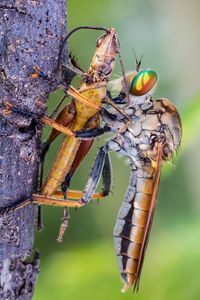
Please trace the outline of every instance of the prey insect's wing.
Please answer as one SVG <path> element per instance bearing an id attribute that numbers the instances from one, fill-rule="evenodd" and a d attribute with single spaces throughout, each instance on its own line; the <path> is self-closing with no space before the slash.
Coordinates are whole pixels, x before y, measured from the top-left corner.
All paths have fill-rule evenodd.
<path id="1" fill-rule="evenodd" d="M 162 157 L 163 151 L 163 147 L 161 143 L 159 143 L 158 146 L 158 153 L 156 163 L 156 172 L 154 180 L 153 189 L 151 200 L 150 207 L 148 212 L 147 221 L 145 228 L 143 239 L 140 251 L 137 269 L 135 277 L 134 290 L 134 291 L 138 291 L 139 287 L 139 283 L 143 264 L 145 253 L 147 247 L 149 236 L 151 229 L 155 208 L 158 192 L 159 185 L 161 172 Z"/>

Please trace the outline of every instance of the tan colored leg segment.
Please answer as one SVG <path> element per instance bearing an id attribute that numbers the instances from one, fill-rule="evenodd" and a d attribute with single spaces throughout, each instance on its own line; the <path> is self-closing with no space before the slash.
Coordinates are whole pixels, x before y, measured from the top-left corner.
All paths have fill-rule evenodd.
<path id="1" fill-rule="evenodd" d="M 61 191 L 56 191 L 51 197 L 49 196 L 41 195 L 37 194 L 33 194 L 31 199 L 28 199 L 17 205 L 9 210 L 7 211 L 15 211 L 20 209 L 30 204 L 34 203 L 40 205 L 46 205 L 62 207 L 66 207 L 79 208 L 85 205 L 84 204 L 78 201 L 65 200 L 63 199 L 63 195 Z M 68 197 L 75 200 L 80 200 L 83 194 L 83 192 L 74 190 L 69 190 L 68 193 Z M 93 200 L 97 200 L 102 199 L 105 197 L 102 193 L 95 193 L 92 197 Z"/>

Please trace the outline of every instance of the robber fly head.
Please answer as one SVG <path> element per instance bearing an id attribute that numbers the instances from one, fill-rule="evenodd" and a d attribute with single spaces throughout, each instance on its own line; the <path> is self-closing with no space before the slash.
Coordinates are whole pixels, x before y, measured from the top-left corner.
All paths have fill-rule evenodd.
<path id="1" fill-rule="evenodd" d="M 127 83 L 129 95 L 134 97 L 138 97 L 143 96 L 148 94 L 151 95 L 156 85 L 158 78 L 158 76 L 156 72 L 150 69 L 143 69 L 145 70 L 140 69 L 141 60 L 139 61 L 136 60 L 136 68 L 134 71 L 130 71 L 125 74 L 125 78 Z M 121 78 L 114 80 L 109 84 L 111 88 L 114 92 L 119 93 L 124 91 L 124 81 L 122 77 Z"/>
<path id="2" fill-rule="evenodd" d="M 129 89 L 129 93 L 133 96 L 142 96 L 150 92 L 155 86 L 157 82 L 158 78 L 158 76 L 156 72 L 152 70 L 148 69 L 144 70 L 140 70 L 128 73 L 126 77 L 126 79 L 128 83 Z"/>

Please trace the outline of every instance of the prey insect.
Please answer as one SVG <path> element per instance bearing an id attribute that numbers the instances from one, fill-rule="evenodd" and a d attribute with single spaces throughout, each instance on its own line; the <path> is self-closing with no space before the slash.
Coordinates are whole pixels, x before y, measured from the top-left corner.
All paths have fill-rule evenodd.
<path id="1" fill-rule="evenodd" d="M 72 102 L 65 107 L 58 116 L 55 121 L 45 116 L 41 119 L 44 124 L 48 124 L 54 128 L 47 142 L 48 146 L 61 131 L 67 135 L 64 140 L 58 153 L 54 163 L 42 187 L 39 195 L 36 194 L 32 196 L 32 199 L 26 201 L 19 205 L 19 208 L 32 202 L 39 204 L 54 205 L 65 207 L 80 207 L 82 203 L 71 201 L 66 199 L 80 199 L 81 195 L 79 191 L 70 191 L 66 194 L 70 179 L 80 162 L 88 152 L 93 142 L 92 140 L 86 141 L 82 141 L 75 136 L 75 131 L 87 128 L 98 131 L 100 116 L 100 111 L 106 112 L 102 108 L 102 102 L 106 99 L 107 93 L 107 85 L 109 78 L 114 66 L 115 59 L 119 51 L 119 44 L 115 28 L 105 29 L 105 34 L 98 39 L 95 53 L 87 73 L 84 73 L 84 80 L 78 91 L 69 85 L 67 93 L 73 97 Z M 36 77 L 41 76 L 48 80 L 47 76 L 36 67 L 35 72 L 31 77 Z M 67 214 L 65 210 L 64 222 L 61 231 L 63 233 L 67 223 Z M 118 110 L 125 115 L 113 101 L 108 102 Z M 62 185 L 62 192 L 56 190 Z M 102 198 L 102 194 L 99 194 L 94 197 Z M 62 239 L 62 233 L 59 238 Z"/>
<path id="2" fill-rule="evenodd" d="M 114 151 L 124 156 L 128 157 L 131 170 L 131 175 L 128 189 L 121 207 L 118 214 L 114 232 L 115 252 L 117 256 L 119 268 L 124 284 L 123 291 L 127 291 L 131 287 L 138 291 L 142 267 L 152 223 L 156 202 L 161 172 L 162 162 L 167 161 L 175 154 L 181 142 L 182 129 L 180 116 L 176 108 L 168 99 L 164 98 L 156 100 L 151 99 L 158 77 L 155 71 L 149 70 L 140 70 L 140 63 L 137 62 L 136 71 L 127 73 L 126 78 L 129 88 L 129 100 L 123 106 L 124 111 L 128 114 L 132 121 L 126 125 L 122 116 L 117 115 L 117 120 L 109 120 L 109 118 L 104 118 L 106 125 L 114 130 L 118 131 L 118 134 L 107 142 L 99 151 L 96 158 L 85 189 L 81 202 L 85 204 L 90 200 L 97 187 L 101 174 L 107 177 L 107 181 L 111 181 L 111 172 L 106 170 L 111 170 L 108 151 Z M 122 85 L 122 79 L 117 79 L 111 83 L 113 90 L 121 91 L 123 96 Z M 94 137 L 92 129 L 87 132 L 78 132 L 77 135 L 82 138 Z"/>

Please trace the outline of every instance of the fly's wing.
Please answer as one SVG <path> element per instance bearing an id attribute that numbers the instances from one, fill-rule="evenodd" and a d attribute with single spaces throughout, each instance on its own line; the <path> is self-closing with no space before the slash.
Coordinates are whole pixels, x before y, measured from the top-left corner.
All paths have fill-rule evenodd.
<path id="1" fill-rule="evenodd" d="M 156 163 L 156 172 L 154 180 L 153 189 L 150 207 L 148 213 L 147 222 L 145 228 L 143 239 L 140 251 L 137 269 L 135 277 L 134 290 L 134 291 L 138 291 L 139 287 L 139 283 L 143 264 L 145 253 L 147 247 L 149 236 L 151 229 L 153 218 L 158 192 L 159 185 L 161 172 L 162 157 L 163 151 L 163 147 L 161 143 L 159 143 L 158 146 L 158 153 Z"/>

